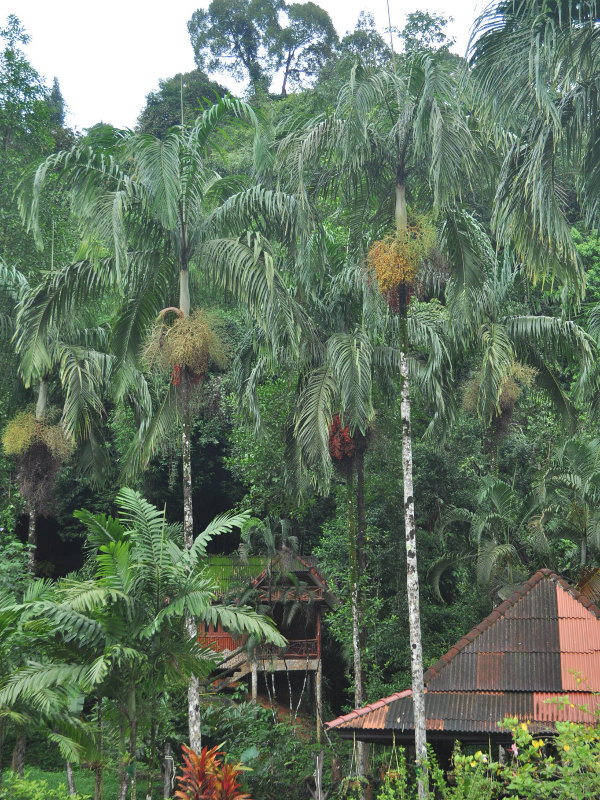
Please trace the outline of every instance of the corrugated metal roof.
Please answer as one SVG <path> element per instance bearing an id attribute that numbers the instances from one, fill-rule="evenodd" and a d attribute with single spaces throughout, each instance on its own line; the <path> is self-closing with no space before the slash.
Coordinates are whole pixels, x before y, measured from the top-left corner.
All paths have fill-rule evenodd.
<path id="1" fill-rule="evenodd" d="M 589 692 L 575 692 L 561 693 L 557 698 L 556 694 L 535 692 L 533 696 L 533 719 L 550 721 L 563 720 L 582 723 L 593 723 L 598 722 L 593 710 L 600 710 L 600 696 Z"/>
<path id="2" fill-rule="evenodd" d="M 594 721 L 593 715 L 580 709 L 582 705 L 600 709 L 600 698 L 591 693 L 600 691 L 600 611 L 586 598 L 549 570 L 541 570 L 477 626 L 456 643 L 425 675 L 426 690 L 425 705 L 429 730 L 460 733 L 499 733 L 498 723 L 509 715 L 531 723 L 531 729 L 539 732 L 552 730 L 555 720 Z M 370 731 L 404 731 L 413 729 L 412 693 L 408 691 L 389 697 L 330 722 L 326 727 Z M 546 702 L 568 694 L 571 699 L 565 704 Z"/>
<path id="3" fill-rule="evenodd" d="M 494 653 L 460 653 L 444 669 L 427 680 L 427 686 L 432 690 L 449 690 L 466 691 L 475 689 L 504 691 L 511 690 L 523 691 L 536 689 L 551 691 L 557 691 L 563 688 L 561 677 L 561 655 L 557 652 L 503 652 L 499 650 Z"/>

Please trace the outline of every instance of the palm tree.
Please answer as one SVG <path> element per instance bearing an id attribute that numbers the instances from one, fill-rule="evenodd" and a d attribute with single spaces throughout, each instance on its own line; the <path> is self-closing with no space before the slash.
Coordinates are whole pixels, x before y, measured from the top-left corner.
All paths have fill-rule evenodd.
<path id="1" fill-rule="evenodd" d="M 389 284 L 379 283 L 397 314 L 398 371 L 401 383 L 404 507 L 413 694 L 417 761 L 426 762 L 425 714 L 413 489 L 410 411 L 408 310 L 413 274 L 425 255 L 426 224 L 414 224 L 418 219 L 409 215 L 409 202 L 415 210 L 433 212 L 456 219 L 455 205 L 476 148 L 458 99 L 457 82 L 449 64 L 420 54 L 404 63 L 401 71 L 370 70 L 356 64 L 349 82 L 341 90 L 334 113 L 293 132 L 282 143 L 282 154 L 292 153 L 290 173 L 300 173 L 299 190 L 304 197 L 326 191 L 339 202 L 338 214 L 349 227 L 351 250 L 363 263 L 367 256 L 366 244 L 384 234 L 380 250 L 408 251 L 415 241 L 424 245 L 411 266 L 411 275 L 392 272 Z M 465 237 L 453 236 L 452 242 L 458 251 Z M 419 779 L 419 795 L 424 797 L 425 783 Z"/>
<path id="2" fill-rule="evenodd" d="M 546 535 L 546 523 L 552 512 L 552 502 L 545 497 L 545 493 L 536 489 L 523 498 L 512 485 L 494 476 L 485 476 L 477 487 L 475 511 L 454 508 L 446 516 L 442 527 L 446 528 L 453 523 L 460 522 L 468 523 L 471 542 L 476 551 L 476 569 L 477 581 L 482 585 L 491 588 L 502 601 L 532 573 L 531 552 L 542 558 L 544 566 L 550 566 L 551 554 L 550 544 Z M 445 571 L 464 559 L 464 555 L 444 556 L 432 570 L 431 577 L 438 596 L 440 578 Z"/>
<path id="3" fill-rule="evenodd" d="M 196 269 L 203 277 L 238 298 L 261 325 L 269 342 L 296 339 L 302 324 L 301 315 L 274 268 L 274 254 L 265 236 L 266 220 L 277 218 L 276 230 L 293 237 L 304 215 L 284 194 L 253 185 L 228 196 L 232 185 L 239 188 L 239 182 L 221 178 L 211 169 L 206 155 L 226 124 L 232 121 L 257 127 L 257 117 L 247 104 L 226 96 L 205 110 L 191 127 L 172 128 L 162 140 L 146 134 L 115 134 L 111 141 L 83 141 L 70 151 L 50 156 L 21 186 L 21 212 L 36 234 L 41 188 L 51 172 L 58 171 L 71 187 L 74 210 L 84 227 L 86 259 L 49 278 L 46 288 L 23 311 L 27 334 L 21 342 L 25 356 L 35 351 L 45 328 L 73 309 L 80 297 L 114 296 L 119 308 L 111 343 L 120 368 L 132 369 L 150 324 L 172 307 L 168 299 L 175 280 L 179 287 L 177 305 L 172 308 L 184 324 L 190 317 L 192 306 L 190 291 L 190 269 Z M 189 367 L 180 368 L 179 379 L 170 381 L 153 416 L 143 413 L 137 439 L 131 448 L 130 472 L 143 467 L 180 420 L 183 472 L 183 519 L 186 547 L 193 546 L 193 526 L 191 451 L 191 395 L 197 377 Z M 192 678 L 189 700 L 191 747 L 200 747 L 200 720 L 197 682 Z M 117 397 L 125 392 L 127 384 L 119 370 L 115 376 Z M 189 636 L 195 635 L 194 621 L 188 620 Z"/>
<path id="4" fill-rule="evenodd" d="M 546 484 L 555 505 L 560 521 L 568 533 L 577 537 L 580 543 L 579 565 L 582 570 L 588 562 L 590 549 L 596 553 L 600 552 L 600 513 L 598 509 L 600 500 L 600 440 L 596 439 L 584 441 L 573 438 L 568 440 L 557 451 L 553 460 L 553 464 L 546 479 Z"/>
<path id="5" fill-rule="evenodd" d="M 546 3 L 541 0 L 502 0 L 490 3 L 477 22 L 472 33 L 470 52 L 471 74 L 478 91 L 477 112 L 502 160 L 494 203 L 492 223 L 496 234 L 502 243 L 513 247 L 528 276 L 534 280 L 557 277 L 577 294 L 581 294 L 582 270 L 570 232 L 566 186 L 574 188 L 579 206 L 591 227 L 597 227 L 599 206 L 597 201 L 600 185 L 598 119 L 598 72 L 600 64 L 597 23 L 600 10 L 596 1 L 581 3 Z"/>
<path id="6" fill-rule="evenodd" d="M 36 516 L 52 498 L 55 474 L 61 461 L 70 456 L 70 446 L 77 443 L 81 449 L 80 468 L 99 480 L 107 461 L 95 448 L 96 436 L 103 412 L 103 401 L 106 394 L 114 361 L 106 352 L 107 332 L 104 327 L 93 324 L 82 310 L 47 329 L 43 338 L 39 340 L 35 359 L 31 360 L 22 348 L 24 318 L 21 311 L 37 293 L 20 271 L 0 261 L 0 286 L 9 300 L 10 310 L 3 313 L 0 325 L 3 337 L 12 342 L 17 357 L 19 374 L 25 389 L 37 388 L 37 399 L 33 416 L 20 414 L 8 425 L 4 435 L 4 445 L 8 451 L 9 427 L 20 427 L 20 441 L 24 425 L 29 425 L 32 435 L 25 448 L 11 450 L 19 459 L 20 490 L 27 503 L 29 515 L 28 541 L 29 545 L 30 571 L 35 572 L 36 530 Z M 51 425 L 48 420 L 49 386 L 52 379 L 57 379 L 62 393 L 62 406 L 59 425 Z M 87 457 L 93 448 L 95 458 Z"/>
<path id="7" fill-rule="evenodd" d="M 389 386 L 397 373 L 403 352 L 396 344 L 386 345 L 386 340 L 397 341 L 397 320 L 380 315 L 371 321 L 368 309 L 370 304 L 377 305 L 378 296 L 365 301 L 363 324 L 348 332 L 333 333 L 324 343 L 319 353 L 321 358 L 301 379 L 302 390 L 298 396 L 294 425 L 297 448 L 296 462 L 302 472 L 309 471 L 322 489 L 328 487 L 333 465 L 346 483 L 346 497 L 349 565 L 348 578 L 352 623 L 352 640 L 355 706 L 364 705 L 363 662 L 364 630 L 362 626 L 364 601 L 362 585 L 366 569 L 365 554 L 366 532 L 364 484 L 364 461 L 374 423 L 373 389 L 376 382 Z M 441 319 L 430 313 L 425 304 L 410 308 L 407 322 L 413 347 L 409 361 L 411 378 L 417 381 L 424 394 L 443 406 L 444 373 L 449 371 Z M 358 743 L 358 774 L 363 775 L 366 766 L 362 743 Z M 372 292 L 368 285 L 362 285 L 361 290 L 367 298 Z"/>
<path id="8" fill-rule="evenodd" d="M 463 359 L 474 358 L 479 365 L 474 376 L 466 388 L 464 403 L 468 409 L 476 411 L 489 431 L 489 446 L 492 472 L 498 474 L 498 445 L 508 426 L 519 397 L 527 387 L 534 385 L 545 391 L 566 425 L 572 425 L 575 413 L 571 399 L 561 384 L 560 373 L 564 363 L 575 358 L 578 365 L 579 391 L 585 391 L 594 369 L 596 349 L 594 341 L 577 323 L 558 316 L 527 313 L 526 307 L 520 314 L 515 299 L 524 277 L 507 255 L 499 268 L 495 256 L 489 247 L 482 284 L 475 288 L 457 287 L 452 280 L 448 287 L 447 300 L 453 336 Z"/>
<path id="9" fill-rule="evenodd" d="M 150 782 L 157 763 L 157 732 L 155 724 L 159 697 L 174 683 L 182 683 L 192 674 L 207 674 L 214 665 L 211 649 L 198 646 L 197 639 L 181 637 L 181 623 L 189 616 L 239 633 L 246 632 L 280 646 L 286 643 L 271 621 L 242 606 L 216 604 L 214 588 L 202 572 L 202 562 L 209 540 L 244 523 L 248 514 L 225 514 L 215 518 L 195 540 L 191 548 L 180 548 L 181 526 L 167 524 L 165 512 L 157 510 L 132 490 L 122 489 L 117 499 L 119 519 L 82 511 L 76 514 L 86 526 L 96 574 L 92 580 L 63 579 L 49 595 L 27 600 L 20 606 L 30 618 L 45 621 L 44 637 L 53 660 L 41 663 L 33 661 L 11 676 L 0 693 L 0 702 L 11 703 L 22 697 L 39 710 L 47 707 L 49 700 L 76 693 L 95 697 L 99 705 L 103 697 L 112 696 L 121 711 L 120 736 L 124 756 L 133 767 L 131 779 L 123 767 L 120 771 L 119 800 L 131 789 L 131 798 L 135 798 L 135 759 L 140 723 L 144 713 L 150 718 Z M 101 775 L 97 776 L 97 796 L 101 794 Z"/>

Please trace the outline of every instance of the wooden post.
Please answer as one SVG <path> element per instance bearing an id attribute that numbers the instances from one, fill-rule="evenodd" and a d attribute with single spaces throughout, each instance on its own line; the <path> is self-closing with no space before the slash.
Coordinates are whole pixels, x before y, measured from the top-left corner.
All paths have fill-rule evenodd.
<path id="1" fill-rule="evenodd" d="M 330 790 L 324 791 L 322 778 L 324 754 L 323 749 L 318 753 L 313 755 L 315 765 L 314 780 L 314 790 L 310 784 L 310 777 L 307 781 L 307 787 L 313 800 L 327 800 Z"/>
<path id="2" fill-rule="evenodd" d="M 170 742 L 167 742 L 165 746 L 164 767 L 163 798 L 167 799 L 170 798 L 172 794 L 172 790 L 174 766 L 174 761 L 172 753 L 172 747 Z"/>
<path id="3" fill-rule="evenodd" d="M 316 683 L 315 687 L 316 701 L 316 723 L 317 727 L 316 731 L 317 743 L 321 744 L 322 713 L 322 662 L 319 656 L 316 677 Z"/>
<path id="4" fill-rule="evenodd" d="M 253 659 L 251 666 L 251 699 L 253 703 L 257 703 L 258 674 L 258 666 L 256 660 Z"/>

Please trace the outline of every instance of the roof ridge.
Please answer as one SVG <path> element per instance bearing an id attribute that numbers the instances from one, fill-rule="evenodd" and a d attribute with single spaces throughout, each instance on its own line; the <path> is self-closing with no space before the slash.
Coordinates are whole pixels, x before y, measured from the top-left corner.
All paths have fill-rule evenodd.
<path id="1" fill-rule="evenodd" d="M 515 605 L 539 583 L 546 577 L 556 581 L 562 581 L 568 586 L 566 582 L 552 571 L 543 567 L 520 586 L 506 599 L 478 624 L 456 642 L 442 657 L 425 672 L 424 679 L 425 683 L 440 673 L 443 668 L 449 663 L 473 641 L 492 626 L 504 615 L 507 610 Z"/>
<path id="2" fill-rule="evenodd" d="M 387 705 L 389 705 L 396 700 L 412 695 L 412 689 L 409 688 L 393 694 L 377 701 L 363 706 L 324 724 L 327 729 L 337 727 L 343 723 L 359 717 L 372 711 L 377 710 Z"/>

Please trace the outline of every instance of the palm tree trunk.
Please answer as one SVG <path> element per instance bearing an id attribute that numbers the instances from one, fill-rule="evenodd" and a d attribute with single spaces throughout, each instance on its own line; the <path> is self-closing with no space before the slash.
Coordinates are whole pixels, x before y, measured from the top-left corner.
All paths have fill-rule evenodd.
<path id="1" fill-rule="evenodd" d="M 185 317 L 189 317 L 191 306 L 189 284 L 189 269 L 187 267 L 180 269 L 180 284 L 179 307 Z"/>
<path id="2" fill-rule="evenodd" d="M 131 767 L 131 773 L 130 784 L 131 788 L 130 795 L 131 800 L 136 800 L 136 789 L 137 767 L 136 761 L 137 743 L 137 711 L 135 711 L 131 722 L 130 729 L 129 755 Z"/>
<path id="3" fill-rule="evenodd" d="M 28 506 L 28 535 L 27 539 L 28 547 L 28 570 L 32 576 L 35 575 L 36 569 L 37 530 L 36 527 L 36 509 L 34 504 L 30 503 Z"/>
<path id="4" fill-rule="evenodd" d="M 2 777 L 4 762 L 4 745 L 6 725 L 6 718 L 2 717 L 0 720 L 0 787 L 2 783 Z"/>
<path id="5" fill-rule="evenodd" d="M 359 606 L 359 594 L 358 579 L 356 523 L 354 509 L 354 469 L 352 463 L 348 468 L 348 472 L 346 480 L 347 484 L 348 545 L 349 549 L 349 577 L 351 604 L 353 661 L 354 675 L 354 698 L 355 708 L 361 708 L 364 702 L 360 641 Z M 365 776 L 365 748 L 363 742 L 357 742 L 357 775 Z"/>
<path id="6" fill-rule="evenodd" d="M 94 768 L 94 800 L 102 800 L 103 794 L 103 745 L 102 722 L 102 699 L 100 696 L 97 701 L 97 706 L 98 744 L 98 753 L 99 759 Z"/>
<path id="7" fill-rule="evenodd" d="M 404 182 L 403 170 L 399 170 L 399 180 L 396 186 L 395 219 L 396 229 L 399 233 L 406 230 L 408 223 L 406 196 L 406 186 Z"/>
<path id="8" fill-rule="evenodd" d="M 25 728 L 21 726 L 17 731 L 17 736 L 13 752 L 12 761 L 12 772 L 19 775 L 22 778 L 24 774 L 26 747 L 26 735 Z"/>
<path id="9" fill-rule="evenodd" d="M 408 306 L 405 286 L 400 286 L 402 296 L 400 312 L 402 316 L 402 333 L 400 369 L 401 381 L 402 455 L 406 553 L 407 587 L 413 704 L 415 735 L 415 749 L 418 773 L 417 782 L 419 800 L 424 800 L 427 792 L 427 770 L 426 727 L 422 647 L 420 615 L 419 582 L 417 564 L 416 534 L 414 502 L 411 418 L 411 407 L 408 362 Z M 408 222 L 404 163 L 399 161 L 397 171 L 395 215 L 397 233 L 405 232 Z"/>
<path id="10" fill-rule="evenodd" d="M 183 499 L 183 528 L 185 548 L 190 549 L 194 541 L 193 530 L 192 475 L 191 450 L 191 437 L 190 384 L 187 372 L 182 377 L 181 383 L 183 414 L 182 439 Z M 199 681 L 196 676 L 192 676 L 189 681 L 188 688 L 188 715 L 189 745 L 192 750 L 199 753 L 202 748 L 202 743 Z M 189 316 L 190 310 L 189 271 L 187 267 L 180 270 L 180 309 L 185 316 Z M 191 638 L 197 638 L 197 627 L 194 619 L 189 616 L 186 620 L 186 633 Z"/>
<path id="11" fill-rule="evenodd" d="M 358 584 L 357 601 L 357 611 L 359 634 L 358 649 L 359 647 L 361 673 L 360 680 L 361 688 L 363 688 L 363 703 L 364 701 L 364 682 L 365 668 L 363 655 L 366 651 L 367 639 L 367 628 L 364 623 L 365 600 L 364 583 L 367 568 L 366 557 L 366 514 L 365 491 L 365 471 L 364 466 L 366 446 L 366 442 L 361 439 L 355 451 L 355 459 L 357 479 L 356 488 L 356 502 L 357 514 L 356 559 Z M 365 775 L 368 771 L 368 748 L 364 748 L 363 759 Z"/>
<path id="12" fill-rule="evenodd" d="M 42 378 L 39 385 L 38 396 L 35 412 L 35 417 L 37 421 L 42 421 L 44 417 L 47 404 L 47 379 Z"/>
<path id="13" fill-rule="evenodd" d="M 420 616 L 419 583 L 417 564 L 416 533 L 414 503 L 410 392 L 408 376 L 408 360 L 406 352 L 402 352 L 400 369 L 402 381 L 401 398 L 402 448 L 407 576 L 407 588 L 413 700 L 415 732 L 415 747 L 417 764 L 421 771 L 418 775 L 418 790 L 419 798 L 425 798 L 427 784 L 425 768 L 427 756 L 426 745 L 426 729 L 422 650 Z"/>
<path id="14" fill-rule="evenodd" d="M 123 710 L 121 707 L 121 715 L 119 721 L 119 750 L 118 773 L 118 799 L 121 800 L 126 796 L 126 787 L 127 789 L 125 766 L 126 750 L 125 746 L 126 718 Z"/>
<path id="15" fill-rule="evenodd" d="M 149 758 L 148 767 L 148 780 L 147 785 L 146 800 L 152 800 L 153 779 L 156 766 L 156 758 L 157 754 L 156 747 L 156 703 L 153 701 L 151 708 L 150 733 Z"/>
<path id="16" fill-rule="evenodd" d="M 68 790 L 70 796 L 76 796 L 77 794 L 74 778 L 72 763 L 68 760 L 66 763 L 66 770 Z"/>
<path id="17" fill-rule="evenodd" d="M 28 528 L 28 569 L 31 574 L 35 576 L 36 564 L 37 534 L 36 523 L 36 508 L 34 503 L 29 503 L 28 510 L 29 519 Z M 43 421 L 47 405 L 48 388 L 46 378 L 42 378 L 39 383 L 38 394 L 35 410 L 35 418 L 37 422 Z"/>

